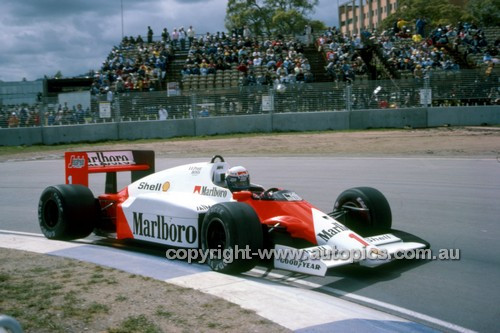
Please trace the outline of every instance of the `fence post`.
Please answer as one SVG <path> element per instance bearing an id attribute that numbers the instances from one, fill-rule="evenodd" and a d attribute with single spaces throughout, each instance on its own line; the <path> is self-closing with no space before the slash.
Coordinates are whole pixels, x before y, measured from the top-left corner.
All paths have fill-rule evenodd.
<path id="1" fill-rule="evenodd" d="M 428 71 L 424 76 L 424 88 L 427 93 L 430 89 L 430 96 L 432 96 L 432 91 L 430 87 L 430 74 Z M 425 107 L 429 107 L 432 106 L 432 98 L 428 99 L 427 99 Z M 429 103 L 431 104 L 426 104 Z"/>
<path id="2" fill-rule="evenodd" d="M 349 83 L 348 85 L 347 83 L 345 91 L 345 96 L 346 108 L 348 112 L 351 112 L 352 110 L 352 87 Z"/>

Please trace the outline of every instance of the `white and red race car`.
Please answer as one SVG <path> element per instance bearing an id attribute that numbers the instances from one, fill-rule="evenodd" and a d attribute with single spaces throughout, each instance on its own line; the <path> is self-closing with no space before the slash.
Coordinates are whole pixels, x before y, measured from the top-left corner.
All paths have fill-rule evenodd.
<path id="1" fill-rule="evenodd" d="M 397 253 L 430 247 L 426 241 L 407 233 L 391 229 L 392 219 L 390 207 L 385 197 L 377 189 L 366 187 L 348 189 L 339 195 L 331 213 L 324 213 L 292 191 L 274 188 L 258 193 L 247 191 L 230 192 L 225 183 L 225 175 L 230 166 L 221 156 L 214 156 L 210 161 L 184 165 L 155 172 L 154 151 L 136 151 L 113 151 L 69 152 L 65 154 L 65 184 L 47 187 L 40 196 L 38 211 L 39 221 L 42 232 L 48 239 L 69 240 L 87 237 L 92 233 L 118 239 L 132 239 L 160 244 L 172 248 L 198 249 L 211 252 L 206 261 L 213 270 L 228 273 L 240 273 L 252 269 L 262 258 L 260 251 L 273 251 L 273 263 L 275 268 L 313 275 L 324 276 L 329 268 L 354 263 L 373 267 L 392 261 Z M 96 198 L 88 187 L 89 175 L 93 173 L 106 173 L 105 193 Z M 116 173 L 130 170 L 133 182 L 118 192 Z M 247 251 L 230 259 L 221 256 L 221 251 L 239 251 Z"/>

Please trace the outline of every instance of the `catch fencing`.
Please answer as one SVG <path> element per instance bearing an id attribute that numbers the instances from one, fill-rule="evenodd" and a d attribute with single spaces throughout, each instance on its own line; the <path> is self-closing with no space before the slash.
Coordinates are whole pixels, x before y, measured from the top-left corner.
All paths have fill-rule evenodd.
<path id="1" fill-rule="evenodd" d="M 446 71 L 434 72 L 422 78 L 411 77 L 406 79 L 381 81 L 359 79 L 352 82 L 301 83 L 243 86 L 220 88 L 215 87 L 193 90 L 134 92 L 115 94 L 111 100 L 108 96 L 93 96 L 91 122 L 114 121 L 134 121 L 158 119 L 159 108 L 165 108 L 168 112 L 168 119 L 177 119 L 273 113 L 301 112 L 342 111 L 391 108 L 395 109 L 434 106 L 469 106 L 498 104 L 500 100 L 498 78 L 495 72 L 488 75 L 478 69 L 468 71 Z M 107 115 L 107 119 L 99 116 L 102 105 L 109 103 L 110 109 Z"/>
<path id="2" fill-rule="evenodd" d="M 165 108 L 168 113 L 168 119 L 190 119 L 210 117 L 269 114 L 367 110 L 372 109 L 400 109 L 424 107 L 471 106 L 496 105 L 500 104 L 499 78 L 499 69 L 488 72 L 482 68 L 475 70 L 445 71 L 433 71 L 421 78 L 416 78 L 410 73 L 406 73 L 405 78 L 398 80 L 366 80 L 361 76 L 350 82 L 298 83 L 275 83 L 271 85 L 262 85 L 219 87 L 202 87 L 195 89 L 174 89 L 162 91 L 111 93 L 91 96 L 90 108 L 79 113 L 70 105 L 68 109 L 60 110 L 57 98 L 46 98 L 37 106 L 30 109 L 29 120 L 20 120 L 18 127 L 30 127 L 140 121 L 160 119 L 158 110 Z M 8 127 L 7 117 L 13 112 L 4 110 L 3 121 L 1 127 Z M 34 114 L 38 115 L 34 121 Z"/>

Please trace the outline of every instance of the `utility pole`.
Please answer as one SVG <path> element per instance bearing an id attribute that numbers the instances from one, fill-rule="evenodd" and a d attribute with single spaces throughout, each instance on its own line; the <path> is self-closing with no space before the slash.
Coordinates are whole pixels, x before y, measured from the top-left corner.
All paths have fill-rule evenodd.
<path id="1" fill-rule="evenodd" d="M 119 0 L 121 1 L 121 35 L 123 41 L 124 35 L 124 25 L 123 8 L 123 0 Z"/>

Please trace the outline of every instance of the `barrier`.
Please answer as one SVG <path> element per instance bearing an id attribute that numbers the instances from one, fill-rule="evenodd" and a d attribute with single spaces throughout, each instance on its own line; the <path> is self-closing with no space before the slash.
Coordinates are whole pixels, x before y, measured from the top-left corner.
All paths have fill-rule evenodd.
<path id="1" fill-rule="evenodd" d="M 184 136 L 193 136 L 238 133 L 285 131 L 337 130 L 377 128 L 402 128 L 408 126 L 415 128 L 433 127 L 447 125 L 457 126 L 492 125 L 500 125 L 500 106 L 475 106 L 471 107 L 446 107 L 394 109 L 341 111 L 273 113 L 211 117 L 190 119 L 177 119 L 158 121 L 145 121 L 59 126 L 0 129 L 0 146 L 10 146 L 104 141 L 108 140 L 168 138 Z"/>
<path id="2" fill-rule="evenodd" d="M 415 128 L 422 128 L 427 127 L 427 114 L 428 110 L 425 108 L 411 108 L 409 109 L 393 109 L 375 110 L 371 109 L 369 110 L 357 110 L 350 112 L 350 129 L 386 128 L 403 128 L 407 126 Z"/>
<path id="3" fill-rule="evenodd" d="M 196 121 L 196 127 L 195 132 L 197 136 L 204 135 L 226 134 L 233 133 L 271 132 L 272 130 L 271 114 L 260 114 L 258 115 L 250 115 L 228 116 L 215 117 L 197 118 Z"/>
<path id="4" fill-rule="evenodd" d="M 296 113 L 286 113 L 274 114 L 273 119 L 273 131 L 291 131 L 334 130 L 344 130 L 350 128 L 349 121 L 349 112 L 345 111 L 333 111 L 331 112 L 318 112 Z"/>
<path id="5" fill-rule="evenodd" d="M 113 140 L 119 139 L 119 137 L 116 129 L 118 125 L 115 123 L 104 123 L 100 124 L 91 124 L 79 125 L 42 127 L 42 134 L 43 144 L 59 144 L 63 143 L 90 142 Z"/>
<path id="6" fill-rule="evenodd" d="M 500 106 L 472 106 L 470 107 L 437 108 L 429 108 L 427 112 L 428 121 L 427 122 L 427 127 L 433 127 L 446 125 L 457 126 L 462 126 L 481 125 L 486 124 L 491 125 L 500 124 Z"/>
<path id="7" fill-rule="evenodd" d="M 130 122 L 124 122 L 118 123 L 118 135 L 119 139 L 133 140 L 138 139 L 149 139 L 162 138 L 162 139 L 175 137 L 188 136 L 195 136 L 194 121 L 193 119 L 180 119 L 178 120 L 136 121 Z"/>

